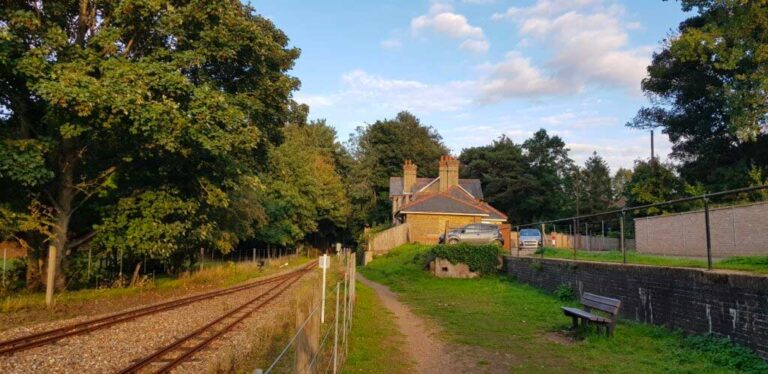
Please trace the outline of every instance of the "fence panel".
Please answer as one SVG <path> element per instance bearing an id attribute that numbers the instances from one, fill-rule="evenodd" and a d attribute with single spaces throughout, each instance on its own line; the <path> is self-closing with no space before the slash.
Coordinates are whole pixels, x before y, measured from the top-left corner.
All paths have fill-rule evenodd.
<path id="1" fill-rule="evenodd" d="M 368 250 L 372 252 L 375 255 L 380 255 L 385 253 L 394 248 L 409 242 L 409 237 L 410 227 L 408 223 L 404 223 L 376 234 L 369 242 L 369 246 Z"/>

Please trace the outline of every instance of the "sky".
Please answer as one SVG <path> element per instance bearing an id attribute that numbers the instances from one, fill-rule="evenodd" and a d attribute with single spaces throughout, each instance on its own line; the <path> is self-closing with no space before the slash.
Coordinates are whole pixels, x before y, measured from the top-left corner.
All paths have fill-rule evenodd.
<path id="1" fill-rule="evenodd" d="M 520 144 L 541 127 L 565 140 L 572 158 L 581 164 L 595 151 L 607 161 L 613 172 L 620 167 L 631 167 L 635 159 L 650 158 L 650 137 L 647 131 L 631 129 L 625 126 L 649 100 L 639 88 L 652 55 L 685 17 L 677 1 L 645 0 L 472 0 L 433 1 L 343 0 L 250 0 L 250 4 L 288 35 L 292 45 L 301 49 L 301 55 L 291 73 L 303 82 L 294 99 L 310 105 L 310 119 L 324 119 L 337 130 L 339 140 L 346 141 L 356 127 L 393 117 L 400 111 L 407 110 L 438 131 L 455 156 L 468 147 L 487 145 L 503 134 Z M 667 137 L 656 132 L 656 153 L 664 158 L 671 149 Z"/>

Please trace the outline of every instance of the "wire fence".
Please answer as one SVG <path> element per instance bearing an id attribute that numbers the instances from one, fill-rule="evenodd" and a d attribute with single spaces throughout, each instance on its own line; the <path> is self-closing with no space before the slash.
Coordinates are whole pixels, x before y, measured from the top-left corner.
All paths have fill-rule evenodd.
<path id="1" fill-rule="evenodd" d="M 577 259 L 629 263 L 639 263 L 691 267 L 722 268 L 768 272 L 768 258 L 764 261 L 758 257 L 768 256 L 768 185 L 761 185 L 636 206 L 630 206 L 610 211 L 531 223 L 515 226 L 518 232 L 524 228 L 537 228 L 542 234 L 541 248 L 525 250 L 519 244 L 513 254 L 522 255 L 538 255 L 542 257 L 569 257 Z"/>
<path id="2" fill-rule="evenodd" d="M 355 287 L 355 258 L 349 249 L 345 249 L 331 260 L 343 267 L 343 280 L 337 282 L 330 288 L 331 292 L 320 302 L 316 302 L 306 316 L 297 323 L 296 331 L 266 369 L 258 368 L 254 370 L 254 374 L 284 373 L 338 373 L 346 360 L 349 344 L 349 332 L 351 331 L 356 294 Z M 328 289 L 324 283 L 322 287 Z"/>

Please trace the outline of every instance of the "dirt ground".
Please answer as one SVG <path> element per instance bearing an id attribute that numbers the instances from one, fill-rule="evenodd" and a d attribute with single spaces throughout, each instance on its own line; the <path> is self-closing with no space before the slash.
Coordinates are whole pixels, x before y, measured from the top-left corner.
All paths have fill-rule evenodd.
<path id="1" fill-rule="evenodd" d="M 415 315 L 410 308 L 399 301 L 396 295 L 385 286 L 367 279 L 358 273 L 357 280 L 374 290 L 384 306 L 396 316 L 397 327 L 406 338 L 406 346 L 404 350 L 410 354 L 418 372 L 423 374 L 440 373 L 508 373 L 517 360 L 510 354 L 487 351 L 482 348 L 446 342 L 439 338 L 440 331 L 436 324 Z"/>

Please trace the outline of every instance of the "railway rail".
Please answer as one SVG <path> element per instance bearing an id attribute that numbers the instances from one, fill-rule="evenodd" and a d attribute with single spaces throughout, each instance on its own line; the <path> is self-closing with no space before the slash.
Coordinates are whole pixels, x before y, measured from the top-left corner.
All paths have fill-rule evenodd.
<path id="1" fill-rule="evenodd" d="M 196 353 L 210 345 L 213 341 L 230 331 L 241 322 L 282 294 L 303 276 L 305 272 L 292 273 L 290 277 L 282 280 L 270 288 L 232 310 L 222 315 L 216 319 L 152 353 L 136 361 L 130 366 L 120 371 L 119 374 L 124 374 L 144 372 L 157 373 L 167 373 L 189 359 Z"/>
<path id="2" fill-rule="evenodd" d="M 28 335 L 0 342 L 0 355 L 6 355 L 53 343 L 67 337 L 84 334 L 93 331 L 106 328 L 120 323 L 130 321 L 140 317 L 175 309 L 196 302 L 226 295 L 277 282 L 284 282 L 300 276 L 315 266 L 317 262 L 313 261 L 299 269 L 280 275 L 233 287 L 182 298 L 114 314 Z"/>

